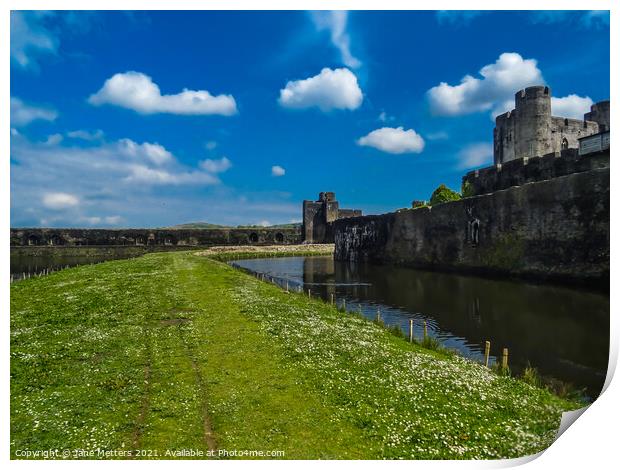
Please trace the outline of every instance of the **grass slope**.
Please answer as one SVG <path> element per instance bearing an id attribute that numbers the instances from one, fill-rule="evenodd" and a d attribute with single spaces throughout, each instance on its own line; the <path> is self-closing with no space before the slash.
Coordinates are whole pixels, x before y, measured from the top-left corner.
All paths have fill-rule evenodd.
<path id="1" fill-rule="evenodd" d="M 534 453 L 547 447 L 555 435 L 562 411 L 580 406 L 511 378 L 497 376 L 485 368 L 458 357 L 422 349 L 357 316 L 345 314 L 320 301 L 285 292 L 215 260 L 186 253 L 157 253 L 138 258 L 69 269 L 44 277 L 17 282 L 11 285 L 11 457 L 19 449 L 148 450 L 142 457 L 170 457 L 165 450 L 195 449 L 284 451 L 284 458 L 485 458 L 514 457 Z"/>

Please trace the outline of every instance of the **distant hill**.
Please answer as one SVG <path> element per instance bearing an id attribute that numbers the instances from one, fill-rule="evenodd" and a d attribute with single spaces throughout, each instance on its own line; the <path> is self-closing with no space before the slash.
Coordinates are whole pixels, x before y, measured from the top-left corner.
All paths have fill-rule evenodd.
<path id="1" fill-rule="evenodd" d="M 213 224 L 205 222 L 196 222 L 192 223 L 179 224 L 169 227 L 165 227 L 163 228 L 176 229 L 222 229 L 231 228 L 233 227 L 223 225 Z"/>
<path id="2" fill-rule="evenodd" d="M 301 227 L 301 223 L 278 224 L 265 227 L 261 225 L 239 225 L 235 227 L 223 225 L 213 224 L 206 222 L 195 222 L 191 223 L 180 224 L 168 227 L 162 227 L 169 229 L 218 229 L 241 228 L 264 228 L 285 229 L 289 229 Z"/>
<path id="3" fill-rule="evenodd" d="M 301 227 L 302 223 L 289 223 L 287 224 L 279 224 L 266 226 L 262 225 L 240 225 L 236 227 L 238 228 L 256 228 L 260 229 L 261 228 L 288 229 Z"/>

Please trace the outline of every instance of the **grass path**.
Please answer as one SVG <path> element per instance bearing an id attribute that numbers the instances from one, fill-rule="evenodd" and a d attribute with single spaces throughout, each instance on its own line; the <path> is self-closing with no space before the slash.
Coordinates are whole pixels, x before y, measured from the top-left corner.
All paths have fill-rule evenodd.
<path id="1" fill-rule="evenodd" d="M 495 375 L 484 368 L 454 356 L 423 350 L 354 315 L 346 315 L 321 302 L 285 292 L 216 261 L 186 253 L 156 253 L 137 258 L 69 269 L 47 276 L 11 284 L 11 456 L 15 459 L 17 450 L 82 449 L 90 453 L 70 457 L 106 457 L 95 449 L 120 451 L 138 458 L 171 458 L 166 450 L 196 449 L 284 451 L 284 458 L 491 458 L 523 456 L 544 449 L 556 433 L 561 411 L 579 406 L 518 381 Z"/>

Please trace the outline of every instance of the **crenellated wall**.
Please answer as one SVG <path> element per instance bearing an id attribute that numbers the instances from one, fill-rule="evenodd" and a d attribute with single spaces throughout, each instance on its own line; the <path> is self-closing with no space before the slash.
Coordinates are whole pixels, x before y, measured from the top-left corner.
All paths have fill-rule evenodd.
<path id="1" fill-rule="evenodd" d="M 190 229 L 88 229 L 66 228 L 11 228 L 10 239 L 11 246 L 151 246 L 196 246 L 266 244 L 297 244 L 302 242 L 301 228 L 288 228 L 276 229 L 272 228 Z"/>
<path id="2" fill-rule="evenodd" d="M 388 263 L 433 269 L 530 277 L 593 284 L 602 289 L 609 289 L 609 187 L 610 168 L 602 168 L 568 175 L 429 207 L 407 210 L 375 216 L 356 217 L 334 221 L 335 243 L 335 259 L 357 262 Z"/>
<path id="3" fill-rule="evenodd" d="M 494 164 L 503 164 L 512 160 L 538 156 L 569 149 L 577 149 L 579 145 L 579 139 L 609 129 L 609 100 L 593 104 L 590 112 L 585 114 L 583 119 L 552 116 L 551 101 L 551 90 L 546 86 L 531 86 L 519 91 L 515 95 L 515 109 L 497 116 L 494 132 Z"/>
<path id="4" fill-rule="evenodd" d="M 608 148 L 601 151 L 593 152 L 586 155 L 579 155 L 577 149 L 568 149 L 561 152 L 548 154 L 540 157 L 515 159 L 502 164 L 488 167 L 468 172 L 463 178 L 463 184 L 469 185 L 469 195 L 480 195 L 532 182 L 546 180 L 574 173 L 582 172 L 600 168 L 608 168 L 610 164 L 610 150 Z"/>

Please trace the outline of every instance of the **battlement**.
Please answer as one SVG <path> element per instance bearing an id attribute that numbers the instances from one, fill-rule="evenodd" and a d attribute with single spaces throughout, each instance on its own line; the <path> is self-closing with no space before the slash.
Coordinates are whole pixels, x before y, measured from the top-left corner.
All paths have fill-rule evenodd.
<path id="1" fill-rule="evenodd" d="M 525 102 L 529 100 L 535 100 L 540 99 L 545 100 L 550 99 L 550 90 L 548 86 L 532 86 L 522 89 L 515 93 L 515 107 L 518 108 L 520 104 Z"/>
<path id="2" fill-rule="evenodd" d="M 570 149 L 579 149 L 579 139 L 595 134 L 609 127 L 609 101 L 604 101 L 592 106 L 591 111 L 585 115 L 583 120 L 564 117 L 552 116 L 551 103 L 551 91 L 548 86 L 539 85 L 526 88 L 518 91 L 515 95 L 515 109 L 497 116 L 494 132 L 494 164 L 504 164 L 509 161 L 525 158 L 529 158 Z"/>
<path id="3" fill-rule="evenodd" d="M 601 168 L 608 168 L 610 164 L 610 158 L 609 145 L 608 148 L 580 155 L 579 149 L 567 149 L 532 158 L 527 157 L 510 161 L 485 168 L 468 172 L 463 178 L 463 185 L 468 187 L 468 196 L 485 194 L 533 182 L 552 179 L 574 173 L 578 173 Z"/>

